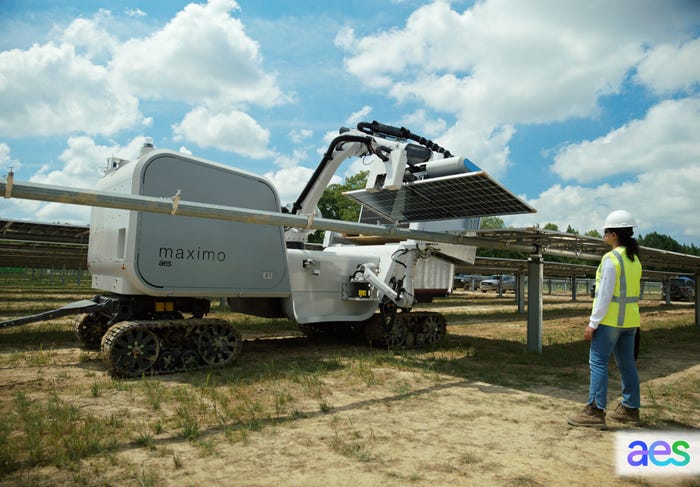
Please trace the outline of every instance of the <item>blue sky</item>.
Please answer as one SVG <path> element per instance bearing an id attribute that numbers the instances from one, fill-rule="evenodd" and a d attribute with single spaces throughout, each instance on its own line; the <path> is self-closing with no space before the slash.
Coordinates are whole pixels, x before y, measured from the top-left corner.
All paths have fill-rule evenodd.
<path id="1" fill-rule="evenodd" d="M 562 229 L 570 225 L 582 232 L 599 227 L 609 211 L 623 207 L 637 216 L 639 234 L 660 231 L 684 243 L 700 244 L 700 92 L 700 2 L 693 0 L 637 0 L 572 2 L 504 0 L 466 1 L 359 0 L 354 2 L 219 0 L 197 3 L 174 1 L 0 1 L 0 175 L 14 167 L 16 180 L 94 188 L 108 157 L 134 158 L 145 135 L 153 138 L 157 147 L 183 151 L 267 176 L 275 183 L 284 203 L 294 201 L 337 129 L 368 119 L 405 127 L 471 159 L 538 210 L 537 214 L 503 218 L 513 227 L 555 223 Z M 50 222 L 88 223 L 88 208 L 14 200 L 0 200 L 1 217 Z M 350 162 L 338 171 L 336 182 L 360 167 Z"/>

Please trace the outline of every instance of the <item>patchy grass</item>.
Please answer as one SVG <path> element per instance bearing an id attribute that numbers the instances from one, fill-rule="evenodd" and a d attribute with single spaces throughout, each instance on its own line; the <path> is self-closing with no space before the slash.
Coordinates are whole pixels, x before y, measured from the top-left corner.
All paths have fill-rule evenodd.
<path id="1" fill-rule="evenodd" d="M 82 458 L 114 452 L 119 442 L 123 439 L 121 430 L 113 423 L 85 413 L 76 405 L 59 398 L 58 392 L 53 390 L 43 399 L 32 399 L 24 392 L 18 391 L 11 403 L 9 410 L 5 411 L 0 422 L 0 431 L 5 433 L 0 437 L 0 473 L 6 474 L 18 469 L 32 468 L 43 465 L 52 465 L 62 467 L 75 464 Z"/>
<path id="2" fill-rule="evenodd" d="M 526 352 L 527 320 L 517 312 L 512 297 L 496 298 L 463 293 L 423 308 L 440 310 L 448 317 L 448 338 L 430 349 L 395 351 L 372 349 L 356 341 L 313 342 L 302 337 L 290 321 L 252 318 L 224 311 L 214 303 L 212 315 L 234 321 L 248 340 L 236 366 L 134 380 L 114 379 L 106 374 L 97 352 L 80 352 L 69 319 L 0 331 L 0 362 L 3 384 L 0 394 L 0 475 L 11 482 L 40 483 L 39 469 L 50 467 L 64 483 L 108 484 L 114 479 L 141 485 L 159 485 L 161 479 L 154 468 L 131 460 L 124 452 L 138 450 L 138 458 L 166 457 L 172 469 L 187 470 L 186 448 L 197 450 L 199 457 L 218 457 L 216 438 L 223 438 L 232 445 L 244 445 L 255 435 L 273 435 L 276 427 L 295 424 L 299 419 L 319 417 L 329 421 L 332 433 L 322 441 L 329 452 L 366 468 L 390 468 L 382 465 L 381 443 L 371 429 L 338 420 L 348 397 L 387 407 L 417 398 L 420 384 L 438 385 L 449 377 L 531 392 L 526 401 L 545 409 L 551 406 L 542 397 L 568 399 L 588 388 L 588 344 L 581 335 L 591 302 L 572 303 L 551 297 L 552 308 L 544 313 L 542 354 Z M 700 331 L 695 327 L 690 307 L 649 304 L 645 309 L 639 370 L 646 379 L 642 390 L 645 420 L 656 428 L 700 425 L 700 377 L 682 373 L 689 363 L 696 363 L 700 348 Z M 436 471 L 456 475 L 475 466 L 485 472 L 487 460 L 476 447 L 455 454 L 453 462 L 437 461 Z M 46 293 L 12 301 L 23 309 L 35 309 L 45 304 L 44 296 L 78 296 L 72 291 L 61 295 L 60 290 L 40 289 Z M 417 468 L 395 474 L 405 482 L 425 481 L 430 473 Z M 539 485 L 540 477 L 527 475 L 502 479 L 508 485 Z M 390 399 L 365 399 L 373 394 Z M 611 388 L 616 384 L 615 371 L 611 375 Z"/>

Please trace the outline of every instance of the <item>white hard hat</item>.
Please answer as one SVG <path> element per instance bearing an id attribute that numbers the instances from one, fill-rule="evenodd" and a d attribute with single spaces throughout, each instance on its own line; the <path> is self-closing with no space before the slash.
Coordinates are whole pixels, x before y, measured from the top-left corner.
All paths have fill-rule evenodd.
<path id="1" fill-rule="evenodd" d="M 632 214 L 625 210 L 615 210 L 608 215 L 606 219 L 604 224 L 604 228 L 621 228 L 632 227 L 636 226 L 636 221 Z"/>

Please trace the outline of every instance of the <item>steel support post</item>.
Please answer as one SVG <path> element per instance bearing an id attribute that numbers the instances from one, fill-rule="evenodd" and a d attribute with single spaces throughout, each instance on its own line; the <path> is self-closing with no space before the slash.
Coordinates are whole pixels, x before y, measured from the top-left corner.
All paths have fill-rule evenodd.
<path id="1" fill-rule="evenodd" d="M 527 351 L 541 353 L 542 349 L 542 324 L 543 316 L 542 312 L 543 306 L 542 292 L 543 284 L 543 258 L 540 253 L 531 254 L 528 260 L 528 312 Z"/>
<path id="2" fill-rule="evenodd" d="M 695 289 L 694 293 L 695 305 L 695 322 L 696 328 L 700 328 L 700 307 L 699 303 L 698 292 L 700 289 L 700 273 L 695 273 Z"/>
<path id="3" fill-rule="evenodd" d="M 524 276 L 522 272 L 516 272 L 516 295 L 518 314 L 525 314 L 525 282 Z"/>
<path id="4" fill-rule="evenodd" d="M 572 300 L 574 302 L 578 301 L 577 300 L 577 279 L 575 275 L 571 277 Z"/>

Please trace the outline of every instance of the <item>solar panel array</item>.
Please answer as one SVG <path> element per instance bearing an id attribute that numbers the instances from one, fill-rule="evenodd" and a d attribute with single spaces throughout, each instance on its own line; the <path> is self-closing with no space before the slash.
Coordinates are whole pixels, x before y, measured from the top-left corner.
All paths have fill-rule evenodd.
<path id="1" fill-rule="evenodd" d="M 25 267 L 41 268 L 62 267 L 76 269 L 86 269 L 89 227 L 58 224 L 49 224 L 4 220 L 0 220 L 0 267 Z M 511 228 L 502 229 L 470 231 L 465 233 L 470 238 L 483 241 L 483 247 L 507 249 L 523 248 L 532 251 L 538 246 L 544 254 L 559 250 L 590 255 L 601 256 L 610 249 L 601 239 L 576 234 L 548 231 L 537 228 Z M 646 270 L 671 271 L 686 273 L 700 273 L 700 257 L 643 247 L 639 251 Z"/>
<path id="2" fill-rule="evenodd" d="M 344 194 L 392 221 L 402 223 L 406 222 L 439 220 L 512 214 L 531 213 L 536 212 L 533 208 L 514 195 L 483 171 L 447 176 L 406 183 L 400 189 L 392 191 L 384 189 L 377 192 L 371 192 L 366 189 L 351 191 Z"/>
<path id="3" fill-rule="evenodd" d="M 87 264 L 87 253 L 89 237 L 89 227 L 63 224 L 53 224 L 8 220 L 0 220 L 0 267 L 58 268 L 77 269 L 85 269 Z"/>

